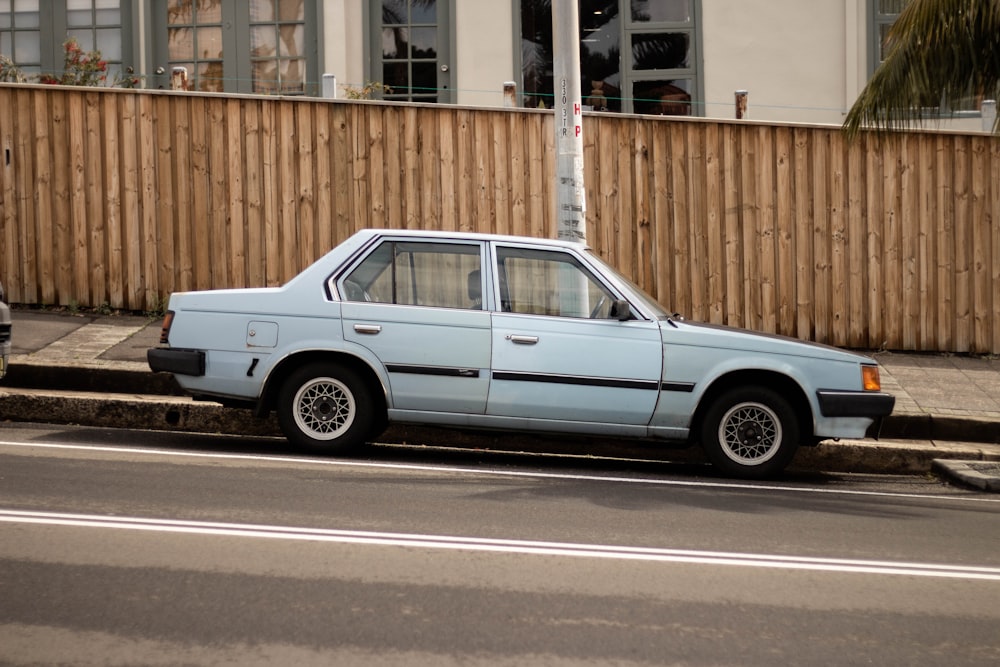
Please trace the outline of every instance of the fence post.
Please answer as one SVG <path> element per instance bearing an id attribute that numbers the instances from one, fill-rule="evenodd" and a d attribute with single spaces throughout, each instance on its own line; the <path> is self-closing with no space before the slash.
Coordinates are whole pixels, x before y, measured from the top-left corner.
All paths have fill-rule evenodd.
<path id="1" fill-rule="evenodd" d="M 329 99 L 337 99 L 337 85 L 336 76 L 333 74 L 326 73 L 322 75 L 322 97 Z"/>
<path id="2" fill-rule="evenodd" d="M 517 106 L 516 97 L 516 83 L 512 81 L 506 81 L 503 85 L 504 108 L 513 108 Z"/>
<path id="3" fill-rule="evenodd" d="M 188 90 L 188 73 L 186 68 L 181 66 L 173 67 L 171 75 L 171 90 Z"/>
<path id="4" fill-rule="evenodd" d="M 743 119 L 747 117 L 748 111 L 748 90 L 737 90 L 735 93 L 735 119 Z"/>

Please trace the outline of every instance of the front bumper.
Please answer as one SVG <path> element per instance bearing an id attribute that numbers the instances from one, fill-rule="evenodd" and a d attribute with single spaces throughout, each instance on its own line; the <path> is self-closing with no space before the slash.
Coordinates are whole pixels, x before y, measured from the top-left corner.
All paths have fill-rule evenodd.
<path id="1" fill-rule="evenodd" d="M 155 372 L 167 372 L 175 374 L 194 376 L 205 376 L 205 352 L 200 350 L 192 350 L 168 348 L 152 348 L 147 351 L 147 361 L 151 369 Z"/>
<path id="2" fill-rule="evenodd" d="M 820 389 L 816 393 L 821 414 L 825 417 L 858 417 L 878 419 L 890 415 L 893 409 L 895 400 L 893 395 L 880 392 L 864 391 L 824 390 Z"/>

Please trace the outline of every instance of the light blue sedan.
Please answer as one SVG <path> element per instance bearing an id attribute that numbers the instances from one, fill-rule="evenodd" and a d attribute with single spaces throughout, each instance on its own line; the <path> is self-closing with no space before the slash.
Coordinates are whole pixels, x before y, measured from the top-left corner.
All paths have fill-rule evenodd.
<path id="1" fill-rule="evenodd" d="M 799 444 L 870 434 L 892 410 L 895 398 L 881 391 L 877 364 L 869 357 L 793 339 L 686 321 L 664 311 L 653 299 L 582 245 L 563 241 L 463 233 L 366 229 L 354 235 L 282 287 L 176 293 L 170 299 L 159 347 L 147 352 L 151 369 L 173 373 L 183 389 L 197 397 L 253 409 L 259 417 L 276 410 L 282 430 L 294 445 L 313 452 L 346 453 L 377 437 L 389 422 L 528 432 L 566 433 L 700 443 L 709 459 L 727 475 L 750 478 L 775 475 L 787 466 Z"/>

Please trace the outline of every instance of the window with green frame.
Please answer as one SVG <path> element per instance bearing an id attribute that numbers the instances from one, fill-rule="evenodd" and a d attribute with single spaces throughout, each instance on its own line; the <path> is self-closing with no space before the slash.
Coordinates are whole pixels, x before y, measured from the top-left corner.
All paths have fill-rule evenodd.
<path id="1" fill-rule="evenodd" d="M 102 58 L 108 65 L 107 81 L 113 81 L 118 73 L 135 63 L 132 40 L 132 2 L 119 0 L 0 0 L 0 53 L 10 58 L 24 74 L 31 76 L 44 74 L 58 77 L 62 73 L 65 55 L 63 44 L 70 38 L 75 38 L 82 51 L 100 51 Z"/>
<path id="2" fill-rule="evenodd" d="M 698 0 L 579 0 L 581 87 L 585 105 L 595 110 L 664 115 L 701 115 L 699 69 Z M 518 4 L 522 105 L 529 107 L 551 107 L 553 102 L 553 64 L 551 3 L 547 0 L 515 0 Z"/>

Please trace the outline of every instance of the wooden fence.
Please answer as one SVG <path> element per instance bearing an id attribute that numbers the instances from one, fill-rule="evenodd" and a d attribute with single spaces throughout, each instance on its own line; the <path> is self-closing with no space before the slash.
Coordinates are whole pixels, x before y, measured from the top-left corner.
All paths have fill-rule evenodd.
<path id="1" fill-rule="evenodd" d="M 453 229 L 547 236 L 555 235 L 553 127 L 551 112 L 407 105 L 0 84 L 0 278 L 12 303 L 157 310 L 173 291 L 280 284 L 356 230 L 365 227 Z M 584 118 L 588 242 L 670 308 L 693 319 L 740 326 L 848 347 L 1000 354 L 1000 137 L 946 133 L 913 133 L 880 145 L 868 136 L 848 145 L 837 128 L 592 114 Z"/>

